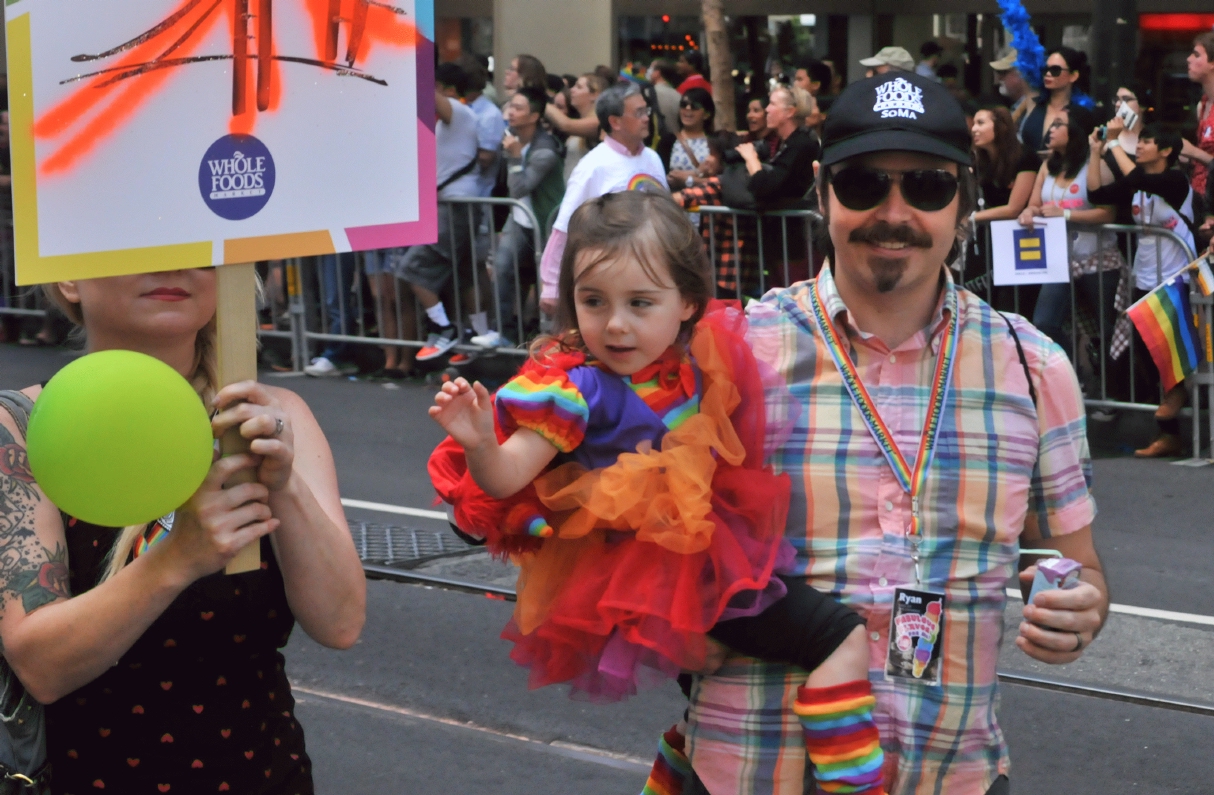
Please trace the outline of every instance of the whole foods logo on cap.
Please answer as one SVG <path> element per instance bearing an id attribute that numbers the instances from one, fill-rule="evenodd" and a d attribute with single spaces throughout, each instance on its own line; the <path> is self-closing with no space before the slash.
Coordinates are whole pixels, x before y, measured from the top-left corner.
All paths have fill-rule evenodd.
<path id="1" fill-rule="evenodd" d="M 873 108 L 873 112 L 879 112 L 882 118 L 901 118 L 918 119 L 918 114 L 926 113 L 922 103 L 923 94 L 922 90 L 903 78 L 899 77 L 875 87 L 877 101 Z"/>
<path id="2" fill-rule="evenodd" d="M 218 139 L 205 153 L 199 171 L 199 187 L 203 200 L 213 213 L 228 220 L 244 220 L 256 214 L 270 201 L 275 185 L 275 168 L 273 159 L 266 145 L 252 135 L 232 134 Z"/>

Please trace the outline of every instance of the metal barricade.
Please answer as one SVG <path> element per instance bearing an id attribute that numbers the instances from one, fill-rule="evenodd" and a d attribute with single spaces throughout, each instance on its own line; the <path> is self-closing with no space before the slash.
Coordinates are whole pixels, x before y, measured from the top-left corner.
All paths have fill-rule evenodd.
<path id="1" fill-rule="evenodd" d="M 760 211 L 744 210 L 723 206 L 702 205 L 697 207 L 710 261 L 713 266 L 718 295 L 724 297 L 730 293 L 738 299 L 760 296 L 771 287 L 786 286 L 812 275 L 814 267 L 814 234 L 822 219 L 820 214 L 810 209 L 795 209 Z"/>
<path id="2" fill-rule="evenodd" d="M 1120 334 L 1129 344 L 1116 360 L 1112 356 L 1111 346 L 1118 336 L 1118 323 L 1129 324 L 1122 312 L 1112 311 L 1119 287 L 1129 293 L 1134 285 L 1134 265 L 1141 246 L 1151 246 L 1157 284 L 1165 281 L 1165 251 L 1187 263 L 1196 259 L 1196 253 L 1186 241 L 1164 227 L 1115 224 L 1094 225 L 1070 224 L 1071 230 L 1096 235 L 1096 249 L 1091 261 L 1109 264 L 1120 258 L 1120 267 L 1072 278 L 1065 286 L 1067 294 L 1062 310 L 1065 333 L 1058 341 L 1071 358 L 1085 388 L 1085 403 L 1090 409 L 1156 411 L 1160 398 L 1157 384 L 1145 394 L 1139 387 L 1139 351 L 1133 340 L 1138 330 L 1124 326 Z M 992 244 L 989 223 L 982 223 L 972 234 L 965 248 L 967 256 L 959 260 L 960 281 L 1000 310 L 1020 313 L 1044 331 L 1058 333 L 1049 316 L 1059 307 L 1038 305 L 1039 292 L 1045 292 L 1050 302 L 1056 302 L 1058 293 L 1053 286 L 1000 287 L 993 284 Z M 1193 456 L 1201 455 L 1201 386 L 1207 387 L 1207 410 L 1214 401 L 1214 376 L 1203 346 L 1198 369 L 1187 381 L 1192 408 L 1183 411 L 1193 419 Z M 1189 300 L 1198 317 L 1201 340 L 1205 340 L 1212 318 L 1212 300 L 1193 287 Z M 1210 430 L 1210 449 L 1214 451 L 1214 425 Z M 984 254 L 975 261 L 974 253 Z"/>
<path id="3" fill-rule="evenodd" d="M 479 334 L 492 331 L 520 343 L 525 341 L 524 310 L 530 288 L 535 281 L 524 281 L 522 263 L 530 257 L 537 275 L 543 248 L 541 228 L 531 208 L 517 199 L 465 197 L 439 200 L 440 240 L 418 253 L 446 261 L 450 278 L 437 295 L 461 336 L 468 328 Z M 425 346 L 425 310 L 415 290 L 398 275 L 405 249 L 390 250 L 341 254 L 291 261 L 298 274 L 287 281 L 300 287 L 290 295 L 295 345 L 301 351 L 321 342 L 329 346 L 364 345 L 402 349 Z M 522 214 L 532 228 L 514 223 L 510 240 L 503 239 L 494 222 L 494 208 L 506 208 L 512 215 Z M 510 306 L 502 306 L 496 282 L 504 275 L 512 279 Z M 497 347 L 498 352 L 520 356 L 527 354 L 524 346 Z M 465 342 L 454 349 L 471 353 L 482 349 Z M 505 267 L 504 271 L 495 270 L 495 263 Z"/>

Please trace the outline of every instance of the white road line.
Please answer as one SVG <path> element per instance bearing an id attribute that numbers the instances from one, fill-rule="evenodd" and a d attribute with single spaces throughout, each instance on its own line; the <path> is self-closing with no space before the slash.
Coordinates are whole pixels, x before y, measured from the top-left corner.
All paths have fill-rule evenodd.
<path id="1" fill-rule="evenodd" d="M 1112 603 L 1109 612 L 1114 613 L 1207 626 L 1214 626 L 1214 616 L 1178 612 Z M 1007 597 L 1022 601 L 1023 597 L 1019 590 L 1014 588 L 1007 588 Z"/>
<path id="2" fill-rule="evenodd" d="M 441 511 L 418 509 L 388 504 L 343 498 L 341 501 L 342 505 L 348 508 L 359 509 L 378 512 L 441 520 L 446 521 L 448 517 L 445 513 Z"/>
<path id="3" fill-rule="evenodd" d="M 489 735 L 538 747 L 537 749 L 570 758 L 620 769 L 639 772 L 649 772 L 652 763 L 633 756 L 611 752 L 591 747 L 561 741 L 545 742 L 521 735 L 510 733 L 471 723 L 433 715 L 402 707 L 335 693 L 303 687 L 292 684 L 292 692 L 353 705 Z"/>
<path id="4" fill-rule="evenodd" d="M 1178 612 L 1113 603 L 1110 607 L 1110 612 L 1114 613 L 1207 626 L 1214 626 L 1214 616 Z M 412 516 L 446 521 L 448 517 L 443 511 L 418 509 L 388 504 L 342 498 L 341 502 L 345 507 L 392 514 Z M 1020 590 L 1013 588 L 1007 588 L 1007 595 L 1018 600 L 1023 599 Z"/>

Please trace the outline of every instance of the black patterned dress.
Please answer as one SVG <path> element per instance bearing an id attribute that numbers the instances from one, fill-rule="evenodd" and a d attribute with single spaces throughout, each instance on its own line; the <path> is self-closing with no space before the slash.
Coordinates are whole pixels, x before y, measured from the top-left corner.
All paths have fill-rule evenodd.
<path id="1" fill-rule="evenodd" d="M 283 580 L 268 539 L 261 539 L 261 570 L 230 576 L 219 573 L 198 580 L 185 590 L 114 666 L 93 681 L 47 707 L 48 755 L 53 766 L 52 788 L 55 795 L 234 792 L 244 794 L 312 795 L 311 767 L 280 652 L 295 625 L 287 602 Z M 95 585 L 117 531 L 68 519 L 66 530 L 73 595 L 81 594 Z M 166 533 L 171 517 L 152 524 L 135 548 L 137 553 Z"/>

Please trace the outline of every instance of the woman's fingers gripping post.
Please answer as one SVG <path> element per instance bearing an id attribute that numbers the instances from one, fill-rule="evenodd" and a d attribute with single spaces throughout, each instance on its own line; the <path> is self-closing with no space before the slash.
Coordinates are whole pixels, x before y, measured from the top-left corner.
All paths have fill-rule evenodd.
<path id="1" fill-rule="evenodd" d="M 249 454 L 236 454 L 215 461 L 199 489 L 177 513 L 177 520 L 164 545 L 164 554 L 175 555 L 191 581 L 219 570 L 245 546 L 277 528 L 278 521 L 272 517 L 268 502 L 270 490 L 260 482 L 239 483 L 225 488 L 237 472 L 258 467 L 259 457 Z"/>
<path id="2" fill-rule="evenodd" d="M 283 405 L 263 386 L 255 382 L 247 381 L 227 386 L 217 394 L 213 402 L 219 411 L 211 422 L 216 439 L 233 428 L 238 428 L 241 436 L 250 441 L 250 452 L 260 457 L 257 473 L 258 480 L 273 492 L 285 487 L 293 470 L 294 458 L 294 438 L 290 415 Z"/>

